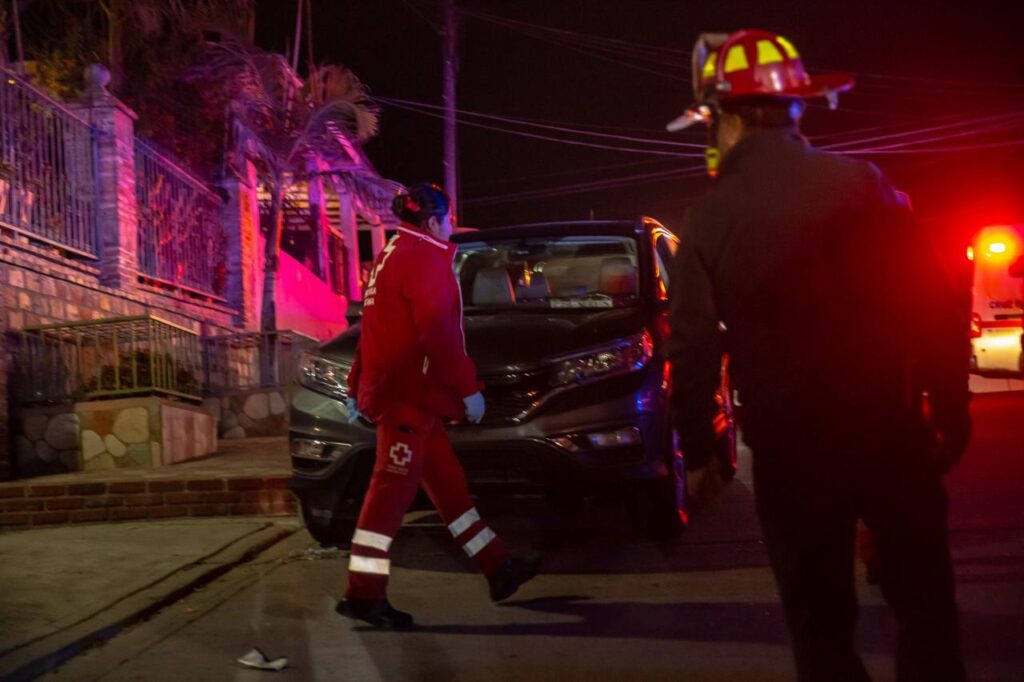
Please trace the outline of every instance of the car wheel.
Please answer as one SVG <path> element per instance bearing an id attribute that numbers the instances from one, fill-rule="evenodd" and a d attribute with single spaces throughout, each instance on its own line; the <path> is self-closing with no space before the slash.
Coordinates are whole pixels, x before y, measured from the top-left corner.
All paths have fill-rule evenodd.
<path id="1" fill-rule="evenodd" d="M 735 424 L 730 421 L 723 431 L 716 434 L 715 447 L 715 455 L 718 459 L 720 475 L 724 481 L 730 481 L 735 477 L 738 466 L 738 454 L 736 430 Z"/>
<path id="2" fill-rule="evenodd" d="M 716 401 L 719 407 L 714 423 L 715 433 L 715 441 L 714 445 L 715 455 L 718 461 L 720 474 L 724 481 L 729 481 L 733 479 L 736 473 L 738 464 L 736 426 L 733 399 L 728 370 L 728 360 L 723 362 L 720 387 L 716 393 Z"/>
<path id="3" fill-rule="evenodd" d="M 681 449 L 673 432 L 667 439 L 668 475 L 640 483 L 632 501 L 631 514 L 636 534 L 641 537 L 652 537 L 656 539 L 669 539 L 677 537 L 684 531 L 688 520 L 686 506 L 686 474 Z"/>
<path id="4" fill-rule="evenodd" d="M 333 479 L 322 490 L 300 497 L 300 507 L 304 523 L 311 536 L 324 547 L 340 547 L 347 548 L 351 542 L 366 493 L 368 489 L 373 467 L 373 453 L 371 452 L 352 461 L 342 477 Z"/>
<path id="5" fill-rule="evenodd" d="M 356 525 L 357 517 L 351 515 L 347 517 L 337 515 L 335 510 L 312 506 L 310 502 L 302 500 L 300 506 L 303 521 L 307 530 L 314 540 L 324 547 L 337 547 L 346 548 L 350 546 Z"/>

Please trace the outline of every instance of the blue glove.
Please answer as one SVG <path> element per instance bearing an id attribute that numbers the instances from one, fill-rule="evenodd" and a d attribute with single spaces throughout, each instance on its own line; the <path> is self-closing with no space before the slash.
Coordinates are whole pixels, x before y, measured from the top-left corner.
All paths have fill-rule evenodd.
<path id="1" fill-rule="evenodd" d="M 357 406 L 357 402 L 355 397 L 350 395 L 346 398 L 345 402 L 347 413 L 347 420 L 350 425 L 356 423 L 361 416 Z"/>
<path id="2" fill-rule="evenodd" d="M 480 391 L 470 396 L 462 398 L 466 409 L 466 418 L 470 423 L 479 424 L 483 418 L 486 410 L 484 397 Z"/>

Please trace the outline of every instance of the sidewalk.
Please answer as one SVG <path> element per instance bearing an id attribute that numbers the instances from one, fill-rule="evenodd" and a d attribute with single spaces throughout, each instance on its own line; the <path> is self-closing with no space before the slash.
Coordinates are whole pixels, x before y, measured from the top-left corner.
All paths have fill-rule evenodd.
<path id="1" fill-rule="evenodd" d="M 250 515 L 263 516 L 292 515 L 296 510 L 296 501 L 289 488 L 291 469 L 286 438 L 276 437 L 222 440 L 217 454 L 203 459 L 150 469 L 122 469 L 62 474 L 0 483 L 0 527 L 32 527 L 75 523 L 185 517 Z"/>
<path id="2" fill-rule="evenodd" d="M 126 627 L 153 614 L 296 532 L 302 526 L 294 518 L 271 521 L 263 519 L 195 519 L 40 529 L 0 534 L 0 556 L 18 559 L 0 562 L 0 624 L 0 680 L 30 679 L 53 668 L 96 643 L 110 638 Z"/>

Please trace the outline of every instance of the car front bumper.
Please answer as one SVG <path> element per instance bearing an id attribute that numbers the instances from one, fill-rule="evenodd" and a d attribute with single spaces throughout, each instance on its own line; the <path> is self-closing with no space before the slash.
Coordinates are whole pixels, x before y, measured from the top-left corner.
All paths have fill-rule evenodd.
<path id="1" fill-rule="evenodd" d="M 667 414 L 658 378 L 652 371 L 639 390 L 612 397 L 604 401 L 558 412 L 542 413 L 521 422 L 486 425 L 456 425 L 448 428 L 452 445 L 472 484 L 572 484 L 594 487 L 666 475 L 666 449 L 669 444 Z M 292 388 L 290 436 L 294 476 L 293 487 L 297 492 L 318 488 L 331 481 L 356 458 L 372 458 L 376 445 L 375 427 L 362 420 L 350 425 L 344 403 L 298 385 Z M 312 442 L 321 443 L 327 456 L 311 456 L 310 450 L 322 449 Z"/>

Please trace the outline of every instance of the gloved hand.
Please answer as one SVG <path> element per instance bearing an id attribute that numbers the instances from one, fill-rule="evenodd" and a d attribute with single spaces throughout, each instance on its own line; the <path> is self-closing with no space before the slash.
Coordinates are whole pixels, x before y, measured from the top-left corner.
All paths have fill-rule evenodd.
<path id="1" fill-rule="evenodd" d="M 486 410 L 485 401 L 482 393 L 478 391 L 474 394 L 463 399 L 466 411 L 466 419 L 473 424 L 479 424 L 483 418 Z"/>
<path id="2" fill-rule="evenodd" d="M 350 425 L 356 423 L 361 416 L 357 406 L 357 401 L 355 397 L 350 395 L 346 398 L 345 402 L 347 413 L 347 420 Z"/>

